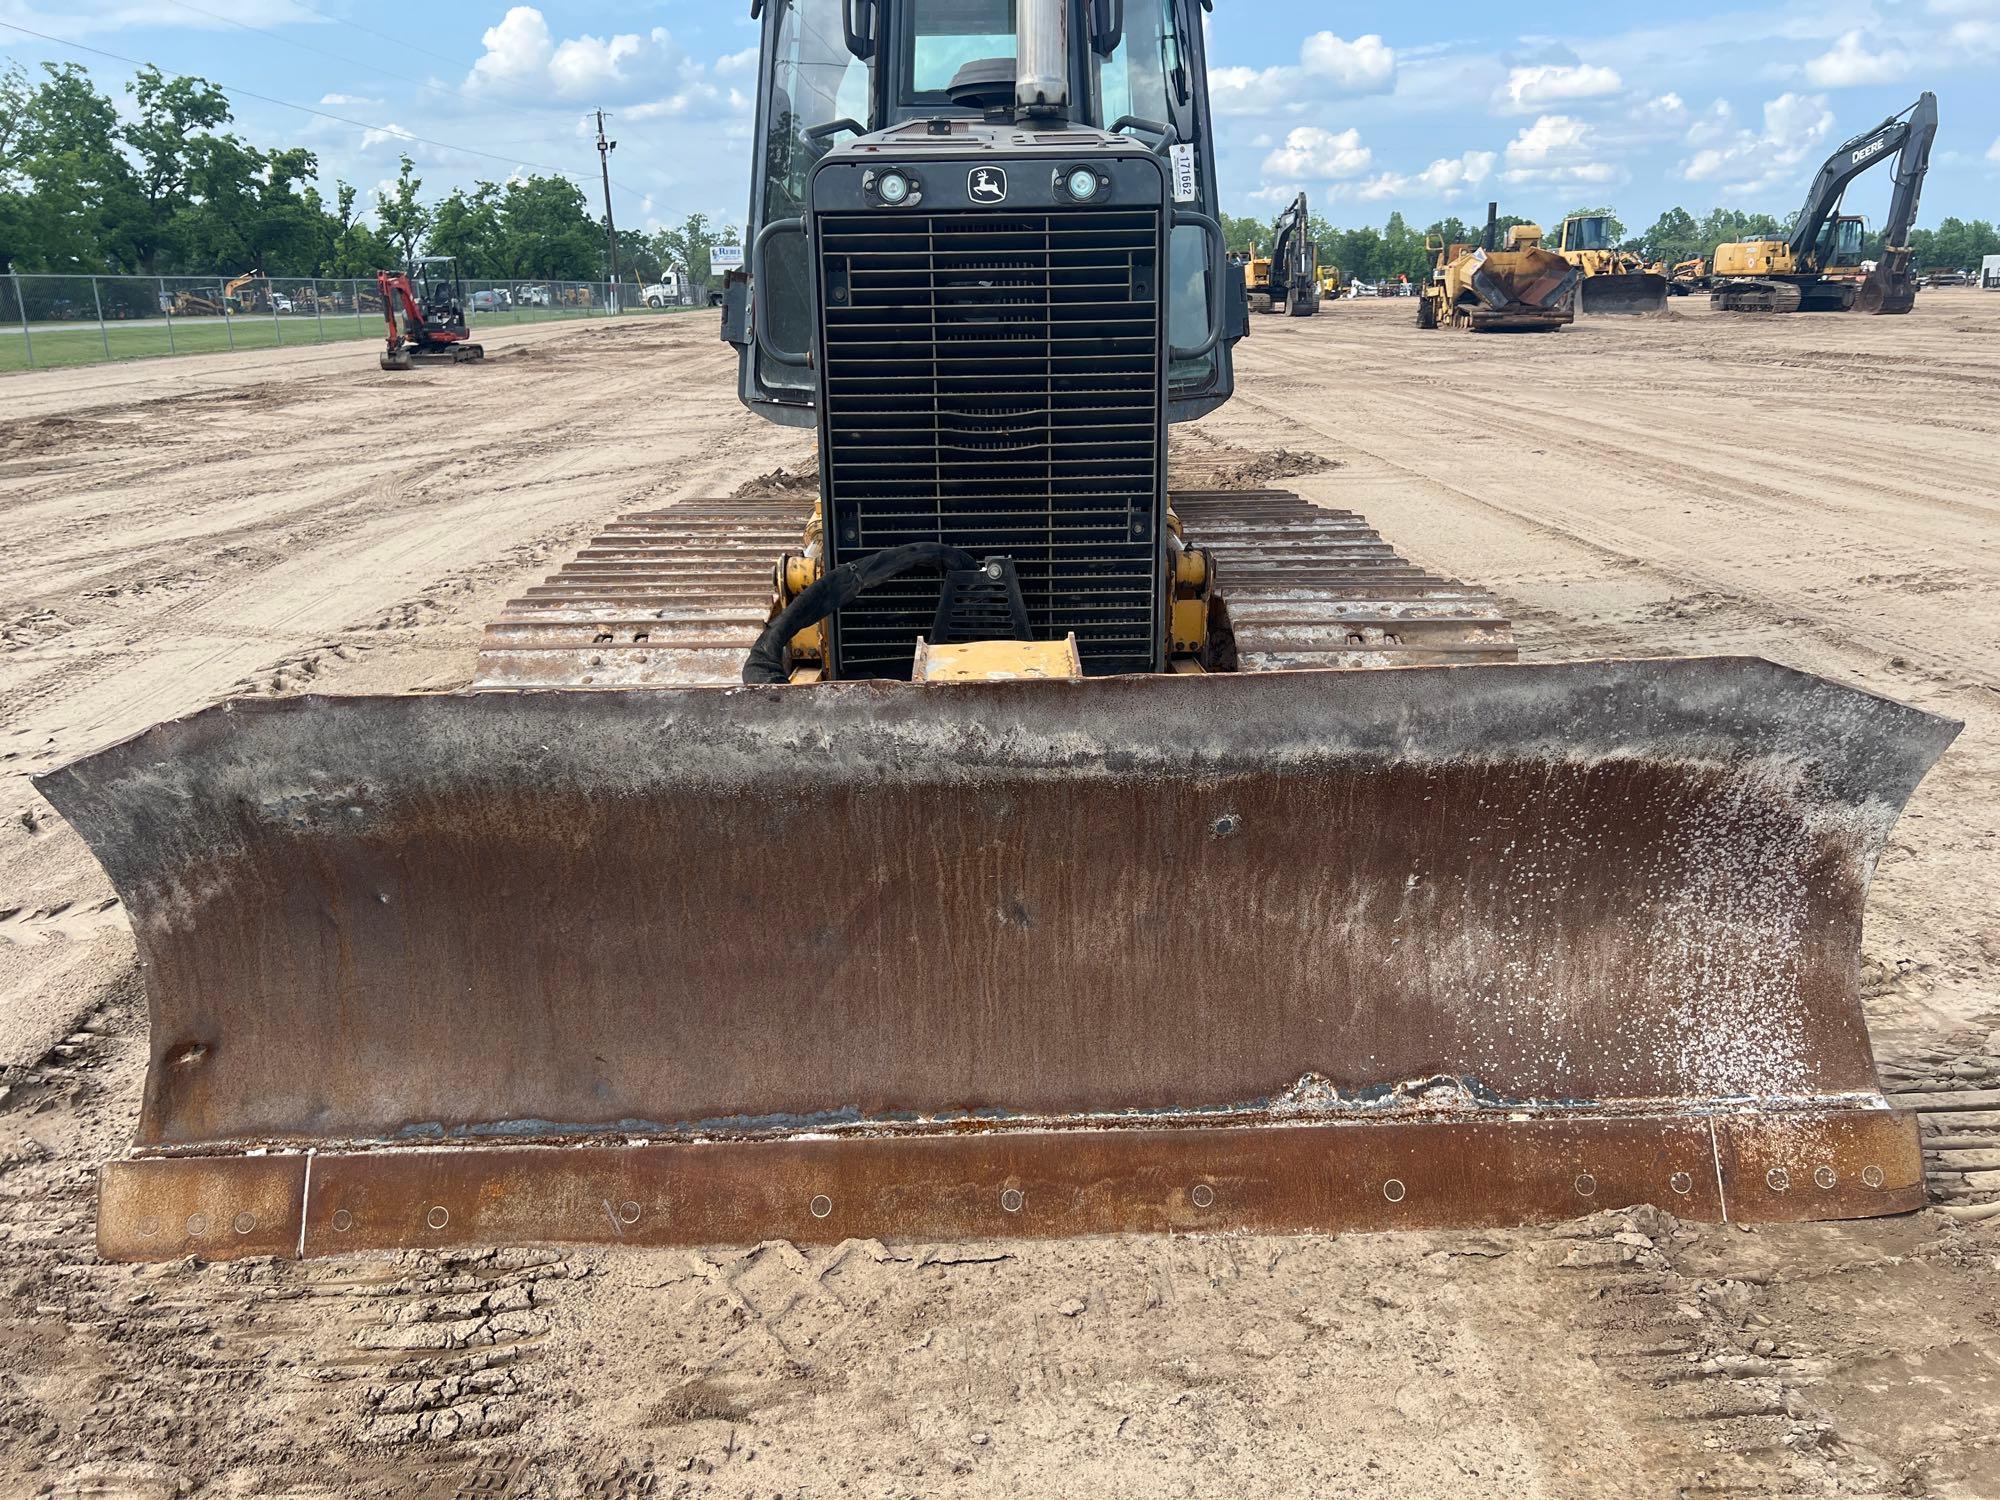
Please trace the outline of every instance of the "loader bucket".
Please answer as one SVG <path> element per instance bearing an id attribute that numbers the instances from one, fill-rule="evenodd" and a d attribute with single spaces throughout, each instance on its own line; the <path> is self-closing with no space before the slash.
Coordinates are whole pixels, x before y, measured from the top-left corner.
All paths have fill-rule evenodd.
<path id="1" fill-rule="evenodd" d="M 1633 315 L 1665 311 L 1668 296 L 1667 279 L 1655 272 L 1601 274 L 1584 277 L 1580 284 L 1581 310 L 1588 315 Z"/>
<path id="2" fill-rule="evenodd" d="M 152 1053 L 135 1147 L 101 1179 L 100 1251 L 122 1260 L 530 1241 L 667 1242 L 1499 1224 L 1650 1198 L 1691 1217 L 1808 1218 L 1901 1211 L 1922 1201 L 1914 1124 L 1880 1095 L 1856 986 L 1862 902 L 1877 854 L 1906 797 L 1957 730 L 1948 720 L 1750 658 L 918 685 L 892 683 L 245 700 L 162 725 L 39 780 L 105 866 L 130 912 L 149 991 Z"/>

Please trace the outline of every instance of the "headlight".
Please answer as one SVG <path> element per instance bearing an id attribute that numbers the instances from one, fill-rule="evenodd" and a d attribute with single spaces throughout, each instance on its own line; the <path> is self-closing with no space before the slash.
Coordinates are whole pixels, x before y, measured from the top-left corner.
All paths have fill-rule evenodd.
<path id="1" fill-rule="evenodd" d="M 912 187 L 910 179 L 899 171 L 886 171 L 877 179 L 876 190 L 883 202 L 892 205 L 899 205 L 909 198 Z"/>
<path id="2" fill-rule="evenodd" d="M 1098 177 L 1094 171 L 1086 167 L 1079 167 L 1071 170 L 1065 181 L 1065 189 L 1074 200 L 1086 201 L 1096 196 L 1100 185 Z"/>

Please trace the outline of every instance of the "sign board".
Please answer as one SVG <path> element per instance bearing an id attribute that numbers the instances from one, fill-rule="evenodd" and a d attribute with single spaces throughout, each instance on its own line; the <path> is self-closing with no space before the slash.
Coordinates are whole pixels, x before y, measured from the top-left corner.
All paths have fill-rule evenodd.
<path id="1" fill-rule="evenodd" d="M 743 265 L 743 247 L 739 244 L 714 246 L 711 252 L 711 268 L 718 272 L 741 269 Z"/>
<path id="2" fill-rule="evenodd" d="M 1170 149 L 1170 157 L 1173 181 L 1173 197 L 1175 202 L 1194 202 L 1197 196 L 1196 184 L 1195 151 L 1192 143 L 1174 143 Z"/>

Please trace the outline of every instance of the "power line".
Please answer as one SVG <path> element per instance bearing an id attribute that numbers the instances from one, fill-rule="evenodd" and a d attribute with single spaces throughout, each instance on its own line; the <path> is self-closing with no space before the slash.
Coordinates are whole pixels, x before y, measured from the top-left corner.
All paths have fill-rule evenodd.
<path id="1" fill-rule="evenodd" d="M 416 45 L 407 38 L 380 32 L 345 18 L 332 15 L 307 4 L 302 0 L 288 0 L 294 7 L 332 23 L 347 26 L 355 30 L 412 51 L 419 52 L 454 66 L 458 66 L 458 60 Z"/>
<path id="2" fill-rule="evenodd" d="M 300 112 L 400 140 L 537 170 L 582 182 L 583 174 L 518 157 L 507 156 L 425 137 L 395 127 L 378 125 L 208 79 L 203 79 L 221 92 Z M 0 20 L 0 26 L 65 48 L 107 58 L 135 68 L 150 67 L 164 71 L 157 63 L 139 60 L 120 54 L 37 31 L 10 21 Z"/>
<path id="3" fill-rule="evenodd" d="M 173 4 L 193 13 L 248 31 L 268 36 L 284 44 L 395 80 L 476 103 L 471 97 L 450 86 L 428 82 L 387 70 L 372 62 L 365 62 L 337 54 L 308 42 L 286 36 L 267 27 L 257 25 L 206 9 L 187 0 L 170 0 Z"/>

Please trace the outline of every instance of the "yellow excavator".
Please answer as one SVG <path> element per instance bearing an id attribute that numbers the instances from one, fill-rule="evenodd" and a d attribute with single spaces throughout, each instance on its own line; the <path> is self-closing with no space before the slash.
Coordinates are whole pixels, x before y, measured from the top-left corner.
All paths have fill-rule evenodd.
<path id="1" fill-rule="evenodd" d="M 1918 286 L 1909 239 L 1938 124 L 1935 94 L 1926 91 L 1910 106 L 1837 147 L 1820 168 L 1788 234 L 1719 245 L 1715 251 L 1710 283 L 1711 306 L 1722 312 L 1760 314 L 1852 310 L 1870 314 L 1900 314 L 1912 311 Z M 1864 262 L 1865 223 L 1861 216 L 1839 212 L 1848 184 L 1871 167 L 1893 160 L 1892 191 L 1879 254 L 1872 263 Z"/>
<path id="2" fill-rule="evenodd" d="M 1489 1226 L 1654 1201 L 1689 1219 L 1806 1219 L 1906 1211 L 1924 1198 L 1915 1121 L 1881 1093 L 1857 989 L 1858 938 L 1868 880 L 1901 806 L 1956 727 L 1920 710 L 1750 657 L 1522 662 L 1494 597 L 1406 562 L 1356 514 L 1279 491 L 1174 488 L 1167 432 L 1230 399 L 1248 310 L 1223 248 L 1200 2 L 764 0 L 748 263 L 728 277 L 721 324 L 753 412 L 818 432 L 818 500 L 690 500 L 625 515 L 490 626 L 469 691 L 235 700 L 153 728 L 38 779 L 106 868 L 131 917 L 150 1003 L 150 1061 L 133 1149 L 102 1170 L 97 1244 L 112 1259 L 297 1255 L 529 1242 L 660 1244 Z"/>
<path id="3" fill-rule="evenodd" d="M 1432 268 L 1418 292 L 1417 325 L 1426 329 L 1459 329 L 1476 332 L 1519 332 L 1554 331 L 1574 321 L 1576 286 L 1582 272 L 1570 262 L 1544 247 L 1541 227 L 1530 223 L 1509 226 L 1504 246 L 1498 245 L 1497 203 L 1491 203 L 1481 243 L 1446 243 L 1437 235 L 1427 238 Z"/>
<path id="4" fill-rule="evenodd" d="M 1553 251 L 1579 270 L 1578 297 L 1583 313 L 1595 315 L 1631 315 L 1662 311 L 1666 305 L 1668 278 L 1657 270 L 1647 267 L 1642 257 L 1617 246 L 1608 214 L 1587 214 L 1564 218 Z"/>

